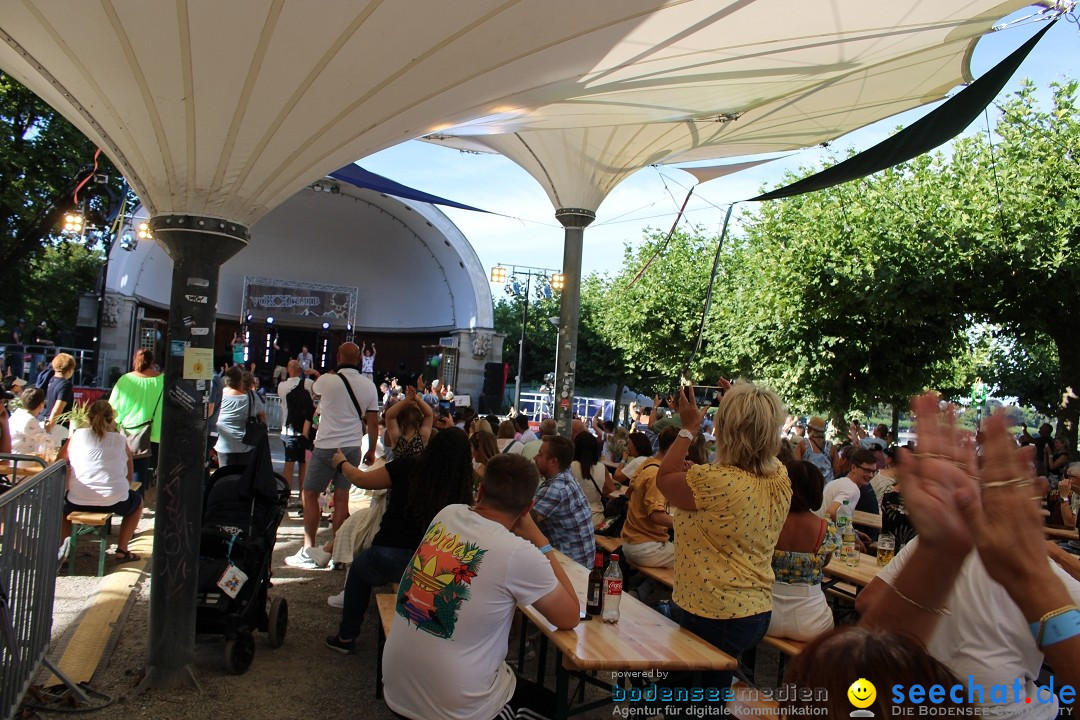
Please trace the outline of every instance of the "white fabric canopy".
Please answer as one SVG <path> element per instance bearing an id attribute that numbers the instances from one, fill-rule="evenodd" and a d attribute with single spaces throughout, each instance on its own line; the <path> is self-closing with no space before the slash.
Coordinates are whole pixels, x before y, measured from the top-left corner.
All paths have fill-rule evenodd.
<path id="1" fill-rule="evenodd" d="M 681 129 L 649 133 L 660 150 L 645 150 L 618 131 L 629 158 L 614 161 L 616 171 L 653 162 L 658 152 L 690 159 L 701 147 L 737 138 L 739 155 L 751 148 L 798 145 L 799 117 L 770 113 L 768 137 L 757 137 L 747 115 L 768 106 L 781 111 L 785 103 L 831 84 L 856 83 L 859 72 L 956 40 L 944 74 L 923 84 L 920 76 L 886 90 L 925 101 L 963 78 L 963 54 L 991 22 L 1026 3 L 986 0 L 866 2 L 862 0 L 548 0 L 544 2 L 412 0 L 408 3 L 280 0 L 180 0 L 169 4 L 131 0 L 71 3 L 64 0 L 0 0 L 0 66 L 75 122 L 121 168 L 152 213 L 180 212 L 215 215 L 249 225 L 305 184 L 340 166 L 400 141 L 457 126 L 479 133 L 676 122 Z M 858 126 L 897 110 L 888 91 L 889 105 L 861 114 L 841 113 L 833 125 Z M 710 122 L 712 115 L 744 113 L 736 124 Z M 850 86 L 831 108 L 853 106 Z M 600 152 L 594 160 L 605 166 L 610 153 Z M 820 116 L 805 121 L 818 129 Z"/>
<path id="2" fill-rule="evenodd" d="M 525 169 L 544 187 L 555 208 L 577 207 L 595 211 L 609 192 L 625 177 L 650 164 L 667 164 L 777 152 L 811 146 L 835 138 L 876 121 L 941 98 L 958 84 L 970 79 L 968 63 L 977 39 L 1003 14 L 1022 6 L 1022 2 L 981 11 L 971 23 L 959 22 L 957 6 L 934 8 L 921 3 L 892 3 L 889 11 L 898 13 L 903 5 L 910 22 L 885 31 L 875 25 L 858 31 L 859 13 L 843 14 L 844 38 L 832 46 L 795 40 L 789 53 L 814 51 L 823 60 L 830 55 L 843 61 L 813 66 L 808 58 L 801 74 L 760 66 L 757 71 L 759 96 L 753 100 L 745 98 L 747 73 L 736 73 L 738 81 L 701 86 L 687 73 L 685 91 L 697 87 L 701 96 L 683 96 L 686 104 L 714 102 L 712 115 L 678 122 L 649 121 L 675 106 L 644 102 L 630 107 L 606 94 L 602 102 L 588 95 L 542 108 L 522 117 L 473 123 L 429 136 L 425 140 L 464 149 L 500 152 Z M 764 42 L 758 61 L 768 63 L 789 55 L 769 50 L 779 44 Z M 728 49 L 717 63 L 728 71 L 741 65 Z M 591 121 L 618 118 L 626 123 L 596 128 Z M 921 49 L 911 50 L 917 38 L 926 43 Z M 976 3 L 966 3 L 962 9 L 974 13 Z M 616 94 L 625 98 L 637 91 L 629 89 Z M 941 11 L 937 22 L 929 19 L 935 9 Z M 785 95 L 769 96 L 782 87 Z M 886 9 L 874 6 L 879 17 Z M 912 22 L 920 12 L 922 22 Z M 564 127 L 576 122 L 583 127 Z"/>

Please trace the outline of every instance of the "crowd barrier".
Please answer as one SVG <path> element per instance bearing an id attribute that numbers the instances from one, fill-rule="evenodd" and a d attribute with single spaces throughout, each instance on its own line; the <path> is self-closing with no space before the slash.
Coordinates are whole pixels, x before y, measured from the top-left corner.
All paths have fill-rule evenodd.
<path id="1" fill-rule="evenodd" d="M 65 482 L 66 462 L 57 462 L 0 495 L 0 718 L 7 720 L 16 716 L 23 697 L 42 664 L 57 672 L 46 657 L 50 644 Z M 24 467 L 29 463 L 41 463 L 36 457 L 0 454 L 0 459 Z M 82 692 L 74 686 L 76 696 Z"/>

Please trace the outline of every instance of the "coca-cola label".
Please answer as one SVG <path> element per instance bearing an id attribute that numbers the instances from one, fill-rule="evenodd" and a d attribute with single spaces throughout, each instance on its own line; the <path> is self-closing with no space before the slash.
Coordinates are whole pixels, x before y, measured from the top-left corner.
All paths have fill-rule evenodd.
<path id="1" fill-rule="evenodd" d="M 606 589 L 605 594 L 610 595 L 621 595 L 622 591 L 622 579 L 606 579 Z"/>

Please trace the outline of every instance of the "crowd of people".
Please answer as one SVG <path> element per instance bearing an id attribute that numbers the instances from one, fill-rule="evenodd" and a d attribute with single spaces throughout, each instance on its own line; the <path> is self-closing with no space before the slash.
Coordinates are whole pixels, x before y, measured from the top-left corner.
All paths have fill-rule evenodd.
<path id="1" fill-rule="evenodd" d="M 630 566 L 672 568 L 671 613 L 680 625 L 737 659 L 768 635 L 809 643 L 790 668 L 788 681 L 829 689 L 839 712 L 850 680 L 861 676 L 877 684 L 971 682 L 1022 688 L 1018 696 L 980 698 L 975 702 L 1007 717 L 1056 718 L 1059 702 L 1025 703 L 1037 694 L 1044 659 L 1061 683 L 1073 683 L 1080 640 L 1080 561 L 1043 538 L 1043 507 L 1076 521 L 1073 481 L 1080 471 L 1049 427 L 1013 438 L 998 415 L 985 420 L 979 434 L 962 434 L 934 395 L 915 399 L 918 443 L 899 446 L 884 425 L 868 433 L 854 423 L 841 443 L 828 439 L 825 420 L 790 417 L 778 395 L 749 381 L 721 382 L 716 396 L 701 404 L 691 385 L 651 408 L 631 406 L 626 427 L 602 418 L 573 418 L 570 437 L 560 436 L 551 418 L 534 430 L 524 417 L 477 416 L 469 407 L 448 413 L 442 397 L 420 377 L 396 387 L 377 388 L 365 367 L 366 349 L 347 342 L 338 348 L 335 368 L 321 374 L 295 357 L 286 359 L 279 385 L 286 476 L 291 484 L 296 466 L 304 534 L 302 546 L 286 563 L 300 569 L 322 569 L 340 555 L 316 536 L 330 491 L 331 537 L 349 523 L 364 522 L 373 529 L 350 560 L 342 594 L 328 599 L 342 614 L 326 645 L 338 653 L 352 653 L 375 588 L 395 582 L 400 584 L 384 661 L 387 704 L 405 718 L 547 717 L 553 706 L 552 693 L 513 674 L 504 660 L 515 606 L 531 604 L 557 628 L 578 624 L 579 601 L 553 551 L 592 568 L 598 533 L 616 534 Z M 127 544 L 140 514 L 139 461 L 119 430 L 148 424 L 153 448 L 159 439 L 162 380 L 149 351 L 140 351 L 108 400 L 94 403 L 61 452 L 73 465 L 68 509 L 106 508 L 124 518 L 116 548 L 117 560 L 134 559 Z M 826 566 L 841 544 L 838 525 L 843 507 L 880 515 L 882 531 L 895 537 L 897 554 L 855 600 L 856 622 L 834 627 L 834 613 L 822 588 Z M 221 465 L 246 464 L 253 449 L 242 441 L 248 418 L 266 413 L 249 371 L 236 364 L 223 373 L 220 394 L 212 399 L 214 446 Z M 47 388 L 27 387 L 0 438 L 10 448 L 35 447 L 70 407 L 70 365 L 58 354 Z M 385 500 L 350 518 L 349 494 L 352 487 L 383 493 Z M 709 688 L 731 686 L 734 672 L 712 672 L 702 679 Z M 877 538 L 869 528 L 856 541 L 868 551 Z M 880 693 L 878 711 L 890 714 L 890 698 Z"/>

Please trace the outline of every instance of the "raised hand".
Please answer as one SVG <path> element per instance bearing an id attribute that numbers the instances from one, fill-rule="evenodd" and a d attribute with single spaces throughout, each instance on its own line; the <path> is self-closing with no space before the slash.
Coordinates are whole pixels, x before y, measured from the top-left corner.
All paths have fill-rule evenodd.
<path id="1" fill-rule="evenodd" d="M 973 446 L 963 443 L 963 434 L 955 427 L 955 419 L 951 406 L 941 415 L 938 396 L 933 392 L 913 398 L 912 406 L 917 418 L 917 446 L 915 454 L 900 451 L 899 475 L 904 491 L 905 507 L 920 536 L 920 543 L 960 557 L 966 555 L 972 547 L 972 534 L 961 512 L 961 505 L 978 494 L 977 466 Z"/>
<path id="2" fill-rule="evenodd" d="M 1033 571 L 1044 571 L 1046 554 L 1043 532 L 1043 520 L 1031 470 L 1031 447 L 1018 449 L 1012 437 L 1008 434 L 1003 414 L 997 413 L 988 418 L 985 423 L 986 441 L 983 448 L 982 495 L 975 489 L 964 498 L 964 516 L 987 571 L 993 579 L 1008 587 L 1010 583 L 1026 577 Z"/>
<path id="3" fill-rule="evenodd" d="M 682 427 L 692 433 L 697 433 L 704 419 L 707 408 L 697 408 L 693 385 L 689 384 L 682 387 L 674 404 L 674 409 L 679 415 Z"/>

